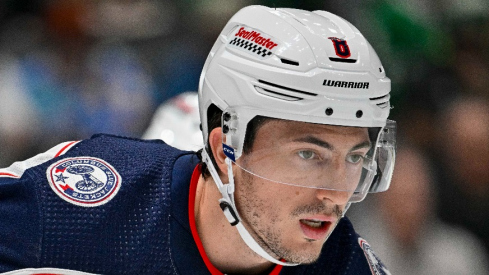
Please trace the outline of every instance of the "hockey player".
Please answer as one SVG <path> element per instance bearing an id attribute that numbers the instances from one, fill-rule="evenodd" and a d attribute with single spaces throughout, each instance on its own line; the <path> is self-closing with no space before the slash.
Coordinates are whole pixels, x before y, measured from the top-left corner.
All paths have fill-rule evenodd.
<path id="1" fill-rule="evenodd" d="M 395 123 L 388 120 L 390 83 L 374 50 L 356 28 L 342 18 L 324 11 L 310 12 L 292 9 L 274 9 L 261 6 L 250 6 L 239 11 L 226 25 L 213 46 L 203 69 L 199 85 L 199 106 L 205 147 L 199 154 L 177 150 L 159 141 L 147 141 L 98 134 L 88 140 L 63 143 L 44 153 L 0 171 L 0 271 L 15 274 L 80 274 L 85 273 L 110 274 L 389 274 L 366 241 L 356 234 L 345 213 L 351 203 L 363 200 L 367 193 L 388 190 L 393 169 L 395 152 Z"/>

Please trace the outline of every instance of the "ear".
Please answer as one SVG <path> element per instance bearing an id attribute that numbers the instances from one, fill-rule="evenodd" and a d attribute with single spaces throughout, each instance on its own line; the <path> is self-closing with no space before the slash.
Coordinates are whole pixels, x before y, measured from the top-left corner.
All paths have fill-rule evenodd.
<path id="1" fill-rule="evenodd" d="M 217 169 L 223 183 L 228 181 L 227 178 L 228 173 L 227 166 L 225 162 L 226 156 L 224 153 L 222 144 L 223 140 L 222 127 L 218 127 L 213 129 L 210 133 L 208 142 L 217 165 L 216 169 Z"/>

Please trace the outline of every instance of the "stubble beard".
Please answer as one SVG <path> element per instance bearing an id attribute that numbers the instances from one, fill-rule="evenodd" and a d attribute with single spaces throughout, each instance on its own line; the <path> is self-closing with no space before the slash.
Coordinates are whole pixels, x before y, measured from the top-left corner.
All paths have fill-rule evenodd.
<path id="1" fill-rule="evenodd" d="M 244 225 L 255 240 L 265 251 L 275 258 L 282 259 L 288 262 L 304 264 L 309 264 L 317 261 L 320 255 L 321 249 L 304 249 L 300 250 L 291 248 L 284 243 L 285 237 L 282 229 L 277 225 L 282 221 L 276 213 L 273 206 L 265 205 L 265 201 L 257 199 L 256 192 L 256 188 L 253 176 L 244 171 L 241 182 L 236 185 L 239 196 L 236 201 L 239 212 Z M 333 215 L 337 217 L 338 222 L 342 215 L 342 211 L 338 205 L 329 208 L 320 202 L 319 203 L 297 207 L 290 215 L 291 219 L 296 218 L 300 215 L 309 214 L 322 214 Z M 332 228 L 326 239 L 327 240 L 337 224 L 332 225 Z M 263 215 L 266 209 L 270 214 L 268 216 Z M 317 240 L 305 240 L 310 243 L 317 242 Z M 278 183 L 269 183 L 273 185 Z"/>

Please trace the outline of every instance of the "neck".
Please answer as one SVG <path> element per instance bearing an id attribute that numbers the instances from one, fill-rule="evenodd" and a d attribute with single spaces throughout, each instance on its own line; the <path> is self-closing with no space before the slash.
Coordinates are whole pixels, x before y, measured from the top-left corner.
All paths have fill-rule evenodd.
<path id="1" fill-rule="evenodd" d="M 197 230 L 208 258 L 215 267 L 224 273 L 235 274 L 259 274 L 271 269 L 274 264 L 261 257 L 251 250 L 241 238 L 236 228 L 230 225 L 223 213 L 219 205 L 218 200 L 222 197 L 211 177 L 204 179 L 201 175 L 197 186 L 194 211 Z"/>

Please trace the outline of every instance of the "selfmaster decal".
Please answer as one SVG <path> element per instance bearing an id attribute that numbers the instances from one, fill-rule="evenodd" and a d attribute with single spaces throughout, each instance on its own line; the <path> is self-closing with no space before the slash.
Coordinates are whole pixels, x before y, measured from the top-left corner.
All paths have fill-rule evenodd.
<path id="1" fill-rule="evenodd" d="M 230 36 L 228 46 L 241 50 L 261 59 L 267 58 L 272 55 L 279 44 L 276 39 L 257 30 L 250 28 L 242 26 L 237 28 Z"/>

